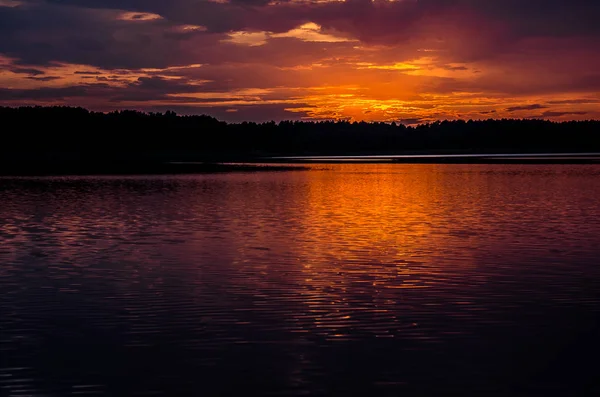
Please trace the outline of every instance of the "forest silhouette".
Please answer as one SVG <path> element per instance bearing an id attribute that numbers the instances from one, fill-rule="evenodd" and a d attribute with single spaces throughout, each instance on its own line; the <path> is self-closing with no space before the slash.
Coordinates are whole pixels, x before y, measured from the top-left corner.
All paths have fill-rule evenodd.
<path id="1" fill-rule="evenodd" d="M 600 120 L 559 122 L 537 119 L 502 119 L 445 121 L 409 126 L 400 123 L 332 121 L 299 121 L 226 123 L 209 116 L 181 116 L 169 111 L 165 113 L 149 113 L 127 110 L 108 113 L 94 112 L 78 107 L 0 107 L 0 117 L 2 124 L 0 173 L 34 173 L 60 171 L 154 172 L 165 162 L 252 162 L 275 156 L 312 156 L 430 154 L 509 153 L 581 153 L 600 152 Z"/>

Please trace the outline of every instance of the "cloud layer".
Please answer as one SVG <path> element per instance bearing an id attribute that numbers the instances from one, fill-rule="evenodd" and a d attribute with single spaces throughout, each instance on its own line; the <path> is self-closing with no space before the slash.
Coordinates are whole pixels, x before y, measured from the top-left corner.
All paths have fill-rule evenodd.
<path id="1" fill-rule="evenodd" d="M 47 104 L 83 105 L 101 111 L 127 107 L 145 110 L 173 109 L 187 113 L 207 113 L 231 121 L 312 118 L 395 121 L 501 117 L 540 117 L 561 120 L 600 117 L 600 3 L 594 0 L 502 0 L 494 1 L 468 0 L 203 0 L 0 0 L 0 105 Z"/>

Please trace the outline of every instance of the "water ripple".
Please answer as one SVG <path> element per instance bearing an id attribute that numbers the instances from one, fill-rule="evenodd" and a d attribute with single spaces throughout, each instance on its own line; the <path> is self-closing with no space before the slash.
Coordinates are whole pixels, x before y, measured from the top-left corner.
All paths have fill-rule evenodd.
<path id="1" fill-rule="evenodd" d="M 600 303 L 600 183 L 597 166 L 334 165 L 316 167 L 308 172 L 158 177 L 103 177 L 0 179 L 0 393 L 10 395 L 246 395 L 346 395 L 541 395 L 593 395 L 597 366 L 584 364 L 595 361 Z"/>

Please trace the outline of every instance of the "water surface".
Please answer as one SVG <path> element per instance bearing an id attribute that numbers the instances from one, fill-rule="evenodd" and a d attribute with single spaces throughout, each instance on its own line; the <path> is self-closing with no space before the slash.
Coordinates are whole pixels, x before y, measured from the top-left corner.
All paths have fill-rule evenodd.
<path id="1" fill-rule="evenodd" d="M 600 166 L 564 165 L 313 165 L 309 171 L 245 173 L 187 176 L 18 178 L 0 180 L 0 394 L 41 396 L 90 395 L 244 396 L 249 395 L 319 395 L 410 396 L 414 395 L 589 396 L 598 394 L 598 319 L 600 303 Z"/>

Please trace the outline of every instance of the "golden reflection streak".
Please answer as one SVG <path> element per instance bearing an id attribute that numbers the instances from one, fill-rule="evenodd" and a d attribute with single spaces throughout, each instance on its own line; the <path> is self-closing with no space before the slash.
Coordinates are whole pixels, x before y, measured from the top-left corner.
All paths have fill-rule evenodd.
<path id="1" fill-rule="evenodd" d="M 440 206 L 439 202 L 451 200 L 459 207 L 461 197 L 452 192 L 455 186 L 447 181 L 442 166 L 425 165 L 421 166 L 374 165 L 364 166 L 342 165 L 333 167 L 339 172 L 323 172 L 313 171 L 305 174 L 308 186 L 299 234 L 293 241 L 292 248 L 304 258 L 301 265 L 302 287 L 297 289 L 312 315 L 315 325 L 328 335 L 344 335 L 343 328 L 358 326 L 351 317 L 365 310 L 375 316 L 392 316 L 388 306 L 401 304 L 403 290 L 428 288 L 434 286 L 440 278 L 472 268 L 474 264 L 469 251 L 462 249 L 463 239 L 448 237 L 448 230 L 466 228 L 466 223 L 480 224 L 477 211 L 466 211 L 471 217 L 467 220 L 456 219 L 450 210 L 453 206 Z M 363 295 L 372 299 L 369 303 L 359 307 L 351 303 L 354 297 Z M 466 182 L 479 175 L 462 175 Z M 394 322 L 402 320 L 393 318 Z"/>

